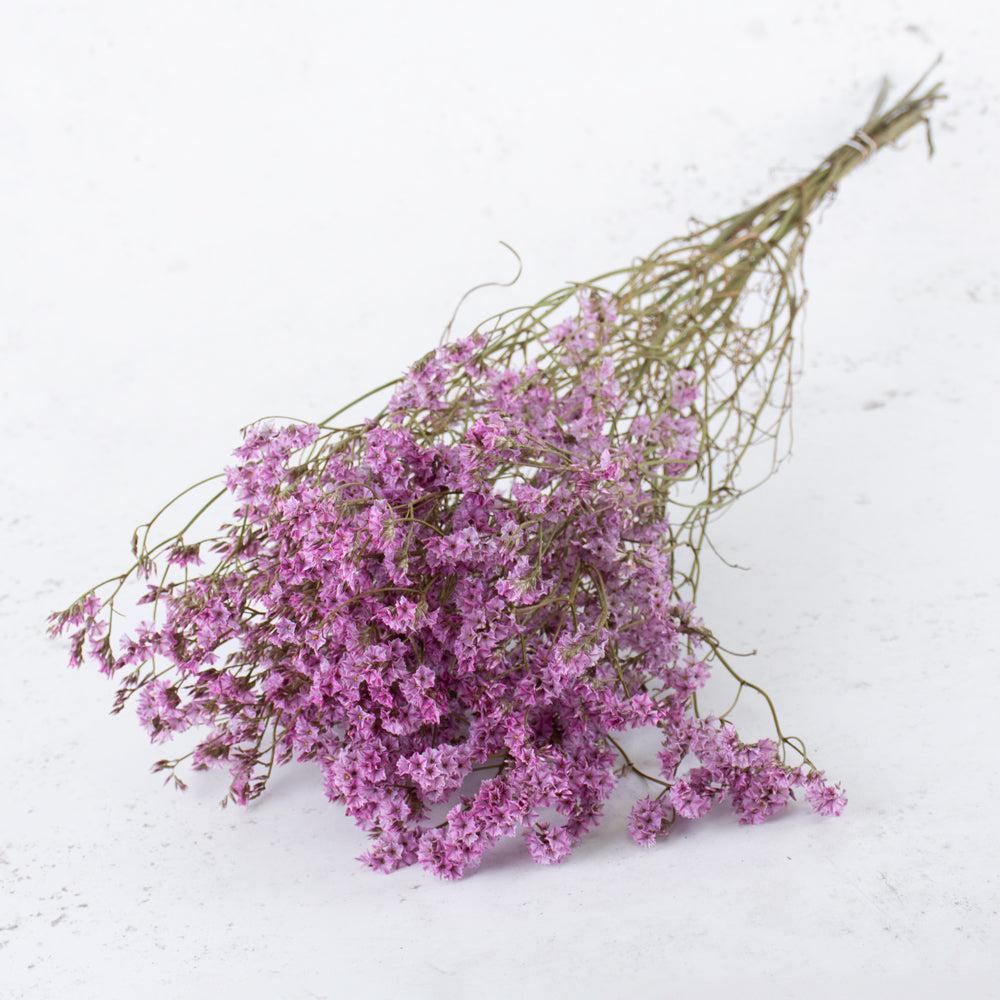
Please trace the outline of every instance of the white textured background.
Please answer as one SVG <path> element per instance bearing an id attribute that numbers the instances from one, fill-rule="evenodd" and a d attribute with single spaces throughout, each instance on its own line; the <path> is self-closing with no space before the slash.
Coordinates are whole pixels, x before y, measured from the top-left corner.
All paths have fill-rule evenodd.
<path id="1" fill-rule="evenodd" d="M 661 3 L 3 2 L 0 15 L 0 997 L 147 998 L 790 996 L 998 996 L 998 743 L 1000 550 L 997 522 L 1000 361 L 997 11 L 991 2 Z M 840 821 L 822 821 L 800 806 L 764 828 L 743 829 L 721 811 L 646 853 L 626 840 L 623 815 L 643 787 L 630 778 L 601 828 L 562 867 L 537 868 L 515 843 L 461 884 L 440 884 L 417 869 L 376 877 L 355 864 L 364 839 L 323 797 L 318 771 L 288 768 L 250 810 L 218 810 L 219 785 L 197 781 L 185 796 L 159 788 L 147 743 L 130 713 L 108 720 L 111 686 L 94 671 L 67 672 L 62 648 L 42 637 L 43 615 L 125 562 L 130 529 L 176 489 L 224 464 L 242 423 L 268 412 L 318 417 L 431 347 L 463 289 L 511 270 L 498 238 L 516 245 L 527 269 L 515 291 L 480 293 L 461 314 L 467 321 L 624 262 L 682 228 L 687 215 L 724 215 L 811 166 L 864 118 L 882 72 L 907 85 L 943 50 L 950 100 L 937 117 L 935 160 L 918 135 L 850 177 L 816 229 L 807 268 L 811 291 L 792 463 L 718 525 L 717 543 L 751 573 L 710 566 L 702 611 L 728 644 L 759 649 L 751 673 L 774 693 L 786 724 L 849 789 L 850 809 Z"/>

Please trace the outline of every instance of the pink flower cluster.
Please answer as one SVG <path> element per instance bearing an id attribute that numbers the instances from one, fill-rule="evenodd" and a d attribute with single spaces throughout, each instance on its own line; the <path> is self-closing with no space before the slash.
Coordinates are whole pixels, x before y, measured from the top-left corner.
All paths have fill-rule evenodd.
<path id="1" fill-rule="evenodd" d="M 54 630 L 72 629 L 72 663 L 89 653 L 121 680 L 120 701 L 138 691 L 138 716 L 156 743 L 193 727 L 204 734 L 191 756 L 192 768 L 228 767 L 233 798 L 242 804 L 260 793 L 275 764 L 314 759 L 323 769 L 326 792 L 372 837 L 364 862 L 385 873 L 416 862 L 440 877 L 456 878 L 473 869 L 499 839 L 521 835 L 535 862 L 559 863 L 598 821 L 623 768 L 614 733 L 654 726 L 662 732 L 658 796 L 635 803 L 628 828 L 636 843 L 650 845 L 679 817 L 697 819 L 726 797 L 742 823 L 757 823 L 784 807 L 799 786 L 819 813 L 838 814 L 846 800 L 814 770 L 783 765 L 775 742 L 741 743 L 730 723 L 696 716 L 692 696 L 709 676 L 703 625 L 671 586 L 669 527 L 651 477 L 680 477 L 698 456 L 693 372 L 670 372 L 666 406 L 655 416 L 628 406 L 604 348 L 616 322 L 611 303 L 587 296 L 578 316 L 552 329 L 546 358 L 513 367 L 489 365 L 480 334 L 442 348 L 412 369 L 381 416 L 347 439 L 315 426 L 258 427 L 248 432 L 225 479 L 236 513 L 210 545 L 218 560 L 196 576 L 206 546 L 178 539 L 165 554 L 171 573 L 150 583 L 144 598 L 159 614 L 113 645 L 102 603 L 93 593 L 54 619 Z"/>

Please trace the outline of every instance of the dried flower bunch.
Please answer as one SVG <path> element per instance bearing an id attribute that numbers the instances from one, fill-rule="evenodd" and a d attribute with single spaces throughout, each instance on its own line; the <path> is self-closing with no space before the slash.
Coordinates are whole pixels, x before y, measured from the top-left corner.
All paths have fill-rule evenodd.
<path id="1" fill-rule="evenodd" d="M 372 837 L 364 862 L 386 873 L 414 862 L 447 879 L 468 873 L 500 838 L 521 835 L 536 862 L 558 862 L 597 821 L 618 777 L 631 769 L 653 789 L 633 807 L 628 828 L 635 842 L 649 846 L 679 818 L 696 819 L 726 798 L 742 823 L 757 824 L 784 807 L 799 788 L 818 812 L 836 816 L 847 801 L 809 759 L 804 743 L 783 731 L 769 696 L 738 672 L 694 608 L 709 520 L 748 487 L 737 480 L 748 448 L 768 442 L 778 462 L 793 372 L 793 329 L 802 299 L 797 276 L 811 213 L 850 170 L 921 122 L 941 94 L 920 84 L 889 108 L 881 98 L 864 126 L 808 176 L 747 211 L 668 242 L 631 267 L 562 289 L 529 308 L 505 312 L 422 358 L 407 373 L 320 422 L 247 428 L 232 468 L 183 492 L 134 534 L 132 565 L 52 617 L 52 632 L 69 631 L 73 666 L 88 656 L 119 683 L 115 712 L 134 696 L 140 719 L 156 744 L 192 729 L 197 737 L 190 752 L 154 765 L 183 788 L 177 767 L 229 769 L 231 799 L 242 804 L 261 794 L 277 763 L 315 760 L 324 772 L 326 792 Z M 747 688 L 767 699 L 775 738 L 744 743 L 729 718 L 735 703 Z M 657 775 L 638 769 L 614 734 L 654 726 L 662 738 Z M 697 696 L 715 663 L 733 675 L 734 703 L 719 716 L 701 711 Z M 166 516 L 202 489 L 211 493 L 178 530 L 153 538 Z M 147 614 L 126 636 L 112 631 L 130 589 Z M 360 400 L 392 391 L 379 415 L 352 423 L 345 416 Z M 207 538 L 195 532 L 221 503 L 227 520 Z"/>

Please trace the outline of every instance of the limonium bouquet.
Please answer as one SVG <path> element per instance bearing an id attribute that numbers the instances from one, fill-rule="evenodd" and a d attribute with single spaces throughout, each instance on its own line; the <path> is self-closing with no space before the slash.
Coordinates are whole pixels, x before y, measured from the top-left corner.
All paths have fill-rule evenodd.
<path id="1" fill-rule="evenodd" d="M 182 788 L 181 768 L 229 770 L 229 800 L 244 804 L 260 795 L 278 764 L 315 760 L 328 793 L 371 837 L 363 862 L 385 873 L 416 862 L 440 877 L 456 878 L 472 870 L 501 838 L 521 835 L 534 861 L 560 862 L 598 821 L 619 777 L 630 771 L 644 777 L 649 793 L 630 810 L 629 833 L 638 844 L 651 845 L 679 819 L 696 820 L 726 799 L 741 823 L 757 824 L 784 808 L 799 791 L 820 814 L 838 815 L 847 799 L 811 760 L 802 741 L 784 731 L 769 695 L 741 673 L 696 609 L 697 592 L 709 521 L 750 486 L 740 474 L 748 450 L 759 443 L 773 448 L 769 470 L 784 454 L 782 429 L 794 372 L 793 333 L 802 301 L 798 272 L 811 215 L 849 171 L 926 119 L 941 90 L 920 84 L 889 107 L 883 93 L 865 124 L 808 176 L 744 212 L 670 241 L 627 268 L 561 289 L 530 307 L 501 313 L 426 355 L 401 376 L 319 422 L 258 423 L 246 429 L 231 468 L 182 492 L 132 536 L 132 564 L 51 617 L 52 633 L 69 632 L 71 665 L 90 659 L 119 683 L 114 712 L 132 700 L 154 744 L 191 731 L 188 751 L 153 765 Z M 730 720 L 736 703 L 747 690 L 766 699 L 774 736 L 745 742 Z M 717 665 L 734 679 L 733 703 L 715 715 L 699 706 L 698 693 Z M 638 767 L 620 744 L 621 733 L 649 727 L 659 734 L 658 766 Z M 352 419 L 355 405 L 382 392 L 388 399 L 374 417 Z M 116 634 L 123 601 L 145 613 L 124 635 Z M 196 509 L 175 531 L 159 529 L 186 502 Z"/>

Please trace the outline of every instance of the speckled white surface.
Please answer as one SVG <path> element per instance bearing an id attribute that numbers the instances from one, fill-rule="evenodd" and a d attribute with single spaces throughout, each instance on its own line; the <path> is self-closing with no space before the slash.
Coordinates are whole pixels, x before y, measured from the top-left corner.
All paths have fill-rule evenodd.
<path id="1" fill-rule="evenodd" d="M 997 869 L 1000 558 L 997 524 L 1000 362 L 997 11 L 992 3 L 455 4 L 229 3 L 5 3 L 0 11 L 0 550 L 0 758 L 0 996 L 14 998 L 606 997 L 743 996 L 990 996 L 1000 978 Z M 810 166 L 862 119 L 883 70 L 906 84 L 942 50 L 951 99 L 937 120 L 938 157 L 928 163 L 919 137 L 853 175 L 817 227 L 807 268 L 811 289 L 793 461 L 717 526 L 717 545 L 750 573 L 711 565 L 702 611 L 726 642 L 760 650 L 751 670 L 852 800 L 842 821 L 820 821 L 801 807 L 763 828 L 743 829 L 721 813 L 645 853 L 626 841 L 623 813 L 642 786 L 627 782 L 601 829 L 562 867 L 538 869 L 511 843 L 462 884 L 440 884 L 416 870 L 378 878 L 354 863 L 363 838 L 323 797 L 317 772 L 288 768 L 252 809 L 220 812 L 218 783 L 198 781 L 184 797 L 163 789 L 147 769 L 154 756 L 131 715 L 108 719 L 111 686 L 95 672 L 66 672 L 62 649 L 42 637 L 43 615 L 125 560 L 130 529 L 178 487 L 222 465 L 243 423 L 266 412 L 318 416 L 429 348 L 464 288 L 510 269 L 498 238 L 516 245 L 527 268 L 518 290 L 483 292 L 463 311 L 466 321 L 625 261 L 682 228 L 686 214 L 721 215 Z"/>

